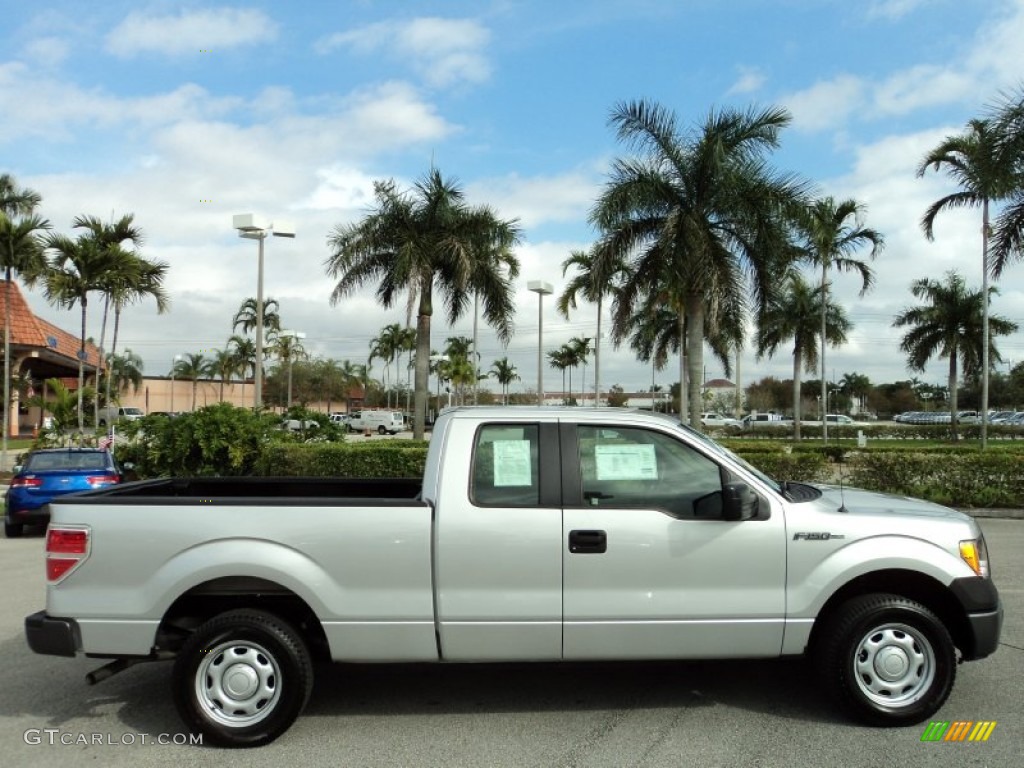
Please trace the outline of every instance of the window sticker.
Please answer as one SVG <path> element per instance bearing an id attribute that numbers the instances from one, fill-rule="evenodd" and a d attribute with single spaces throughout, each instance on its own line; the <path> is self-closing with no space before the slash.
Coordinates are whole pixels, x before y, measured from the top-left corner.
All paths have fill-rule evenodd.
<path id="1" fill-rule="evenodd" d="M 607 444 L 595 446 L 596 480 L 658 480 L 655 446 L 650 444 Z"/>
<path id="2" fill-rule="evenodd" d="M 495 440 L 493 444 L 493 471 L 495 487 L 517 487 L 530 486 L 532 482 L 530 448 L 530 440 Z"/>

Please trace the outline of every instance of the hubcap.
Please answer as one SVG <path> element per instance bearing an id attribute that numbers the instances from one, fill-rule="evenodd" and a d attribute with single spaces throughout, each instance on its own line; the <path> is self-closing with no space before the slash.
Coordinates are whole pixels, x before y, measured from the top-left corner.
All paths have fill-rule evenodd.
<path id="1" fill-rule="evenodd" d="M 923 634 L 911 626 L 893 623 L 876 627 L 864 635 L 856 647 L 853 659 L 853 672 L 861 692 L 874 703 L 891 708 L 908 706 L 920 699 L 930 687 L 935 677 L 936 659 L 932 645 Z"/>
<path id="2" fill-rule="evenodd" d="M 260 722 L 272 712 L 280 696 L 280 669 L 274 657 L 262 646 L 251 641 L 225 642 L 207 651 L 196 672 L 195 687 L 197 699 L 207 715 L 226 726 L 243 727 Z"/>

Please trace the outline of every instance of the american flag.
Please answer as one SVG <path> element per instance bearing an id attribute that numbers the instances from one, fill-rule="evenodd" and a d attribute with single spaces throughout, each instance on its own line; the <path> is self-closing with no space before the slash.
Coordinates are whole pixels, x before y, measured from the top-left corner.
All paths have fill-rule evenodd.
<path id="1" fill-rule="evenodd" d="M 98 447 L 103 450 L 110 450 L 114 443 L 115 439 L 113 429 L 112 429 L 98 441 Z"/>

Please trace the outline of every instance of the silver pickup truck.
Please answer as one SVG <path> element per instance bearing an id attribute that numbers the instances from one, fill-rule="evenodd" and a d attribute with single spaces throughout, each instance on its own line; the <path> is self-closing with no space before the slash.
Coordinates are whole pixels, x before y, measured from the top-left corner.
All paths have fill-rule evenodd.
<path id="1" fill-rule="evenodd" d="M 53 504 L 46 544 L 47 610 L 25 618 L 28 643 L 37 653 L 114 659 L 91 675 L 93 682 L 139 661 L 173 658 L 172 694 L 185 724 L 211 743 L 238 746 L 267 743 L 288 729 L 308 701 L 316 659 L 344 662 L 449 662 L 763 658 L 807 654 L 838 701 L 858 720 L 877 725 L 907 725 L 929 718 L 951 694 L 958 662 L 989 656 L 997 646 L 1003 617 L 981 530 L 969 516 L 930 503 L 855 490 L 771 480 L 711 440 L 666 418 L 617 409 L 473 408 L 446 411 L 436 423 L 422 481 L 255 478 L 159 479 L 61 498 Z"/>

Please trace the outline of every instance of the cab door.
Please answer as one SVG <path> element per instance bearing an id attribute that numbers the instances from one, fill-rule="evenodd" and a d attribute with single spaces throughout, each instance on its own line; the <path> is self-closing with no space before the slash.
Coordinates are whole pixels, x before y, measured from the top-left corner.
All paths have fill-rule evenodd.
<path id="1" fill-rule="evenodd" d="M 453 428 L 445 435 L 443 473 L 439 485 L 441 503 L 434 528 L 436 609 L 440 648 L 443 659 L 462 661 L 559 660 L 562 654 L 562 518 L 557 421 L 482 423 L 474 429 Z"/>
<path id="2" fill-rule="evenodd" d="M 563 452 L 575 454 L 579 474 L 567 480 L 563 527 L 564 565 L 564 605 L 563 654 L 565 659 L 758 657 L 779 655 L 782 643 L 785 609 L 785 534 L 782 513 L 769 498 L 759 497 L 756 518 L 732 522 L 721 518 L 722 481 L 732 479 L 717 462 L 670 432 L 640 427 L 564 425 Z"/>

